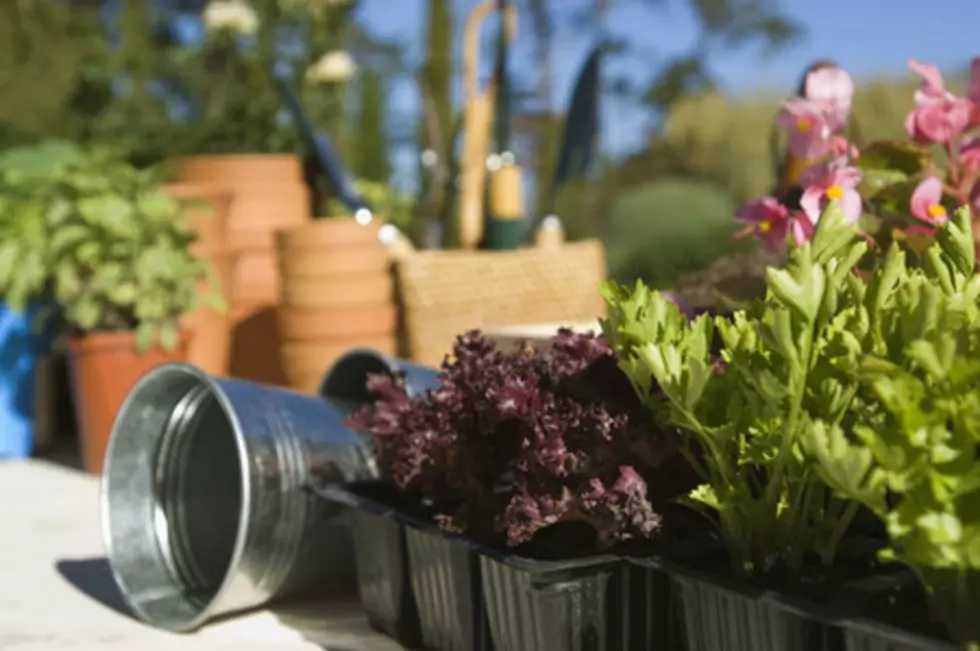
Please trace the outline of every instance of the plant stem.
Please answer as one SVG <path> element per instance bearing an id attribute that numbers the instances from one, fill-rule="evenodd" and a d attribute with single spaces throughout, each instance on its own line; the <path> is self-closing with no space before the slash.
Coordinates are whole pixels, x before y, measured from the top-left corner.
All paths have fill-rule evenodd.
<path id="1" fill-rule="evenodd" d="M 856 500 L 848 500 L 843 512 L 836 520 L 831 536 L 827 544 L 820 553 L 821 560 L 824 564 L 828 565 L 832 564 L 836 556 L 837 551 L 843 538 L 857 514 L 860 505 Z"/>

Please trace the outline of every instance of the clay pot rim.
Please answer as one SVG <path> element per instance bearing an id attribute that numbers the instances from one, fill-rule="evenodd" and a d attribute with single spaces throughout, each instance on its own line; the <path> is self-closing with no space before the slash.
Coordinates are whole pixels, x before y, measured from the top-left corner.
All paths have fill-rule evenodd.
<path id="1" fill-rule="evenodd" d="M 281 249 L 299 249 L 319 246 L 325 244 L 364 244 L 377 242 L 381 246 L 377 239 L 381 223 L 377 218 L 365 225 L 360 224 L 351 217 L 328 218 L 312 219 L 302 224 L 287 226 L 275 230 L 274 235 L 276 246 Z M 361 239 L 361 232 L 370 235 Z M 350 237 L 352 232 L 356 233 L 357 237 Z"/>
<path id="2" fill-rule="evenodd" d="M 218 198 L 231 202 L 235 197 L 236 191 L 223 183 L 207 181 L 187 181 L 179 180 L 173 182 L 165 183 L 160 186 L 164 192 L 174 197 L 182 199 L 207 198 Z"/>
<path id="3" fill-rule="evenodd" d="M 206 154 L 182 156 L 173 159 L 178 165 L 185 162 L 205 162 L 246 163 L 259 161 L 270 162 L 274 161 L 293 162 L 302 163 L 300 158 L 297 154 L 279 153 L 269 153 L 254 152 L 250 153 L 220 154 Z"/>
<path id="4" fill-rule="evenodd" d="M 69 345 L 74 352 L 88 352 L 101 349 L 108 349 L 129 348 L 133 346 L 136 335 L 135 330 L 121 330 L 119 331 L 96 331 L 78 336 L 74 335 L 68 338 Z M 179 339 L 179 346 L 183 346 L 188 343 L 192 335 L 191 330 L 181 327 L 178 333 Z"/>

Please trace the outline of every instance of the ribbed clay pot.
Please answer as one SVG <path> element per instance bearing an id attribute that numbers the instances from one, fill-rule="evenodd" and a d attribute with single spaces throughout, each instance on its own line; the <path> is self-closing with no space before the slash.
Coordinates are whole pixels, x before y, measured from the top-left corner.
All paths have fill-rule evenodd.
<path id="1" fill-rule="evenodd" d="M 354 347 L 374 348 L 387 354 L 395 354 L 396 313 L 388 251 L 378 238 L 378 221 L 364 226 L 348 218 L 319 219 L 301 227 L 277 232 L 276 239 L 281 288 L 279 323 L 283 369 L 292 388 L 303 391 L 314 391 L 319 379 L 338 357 Z"/>
<path id="2" fill-rule="evenodd" d="M 191 334 L 187 332 L 182 333 L 178 347 L 172 352 L 155 347 L 143 353 L 137 352 L 135 334 L 127 331 L 95 333 L 71 339 L 69 343 L 69 360 L 72 379 L 76 415 L 84 469 L 91 474 L 101 474 L 104 454 L 113 422 L 130 389 L 142 375 L 159 364 L 177 361 L 186 361 Z"/>
<path id="3" fill-rule="evenodd" d="M 200 183 L 174 183 L 162 187 L 170 196 L 183 200 L 198 200 L 204 202 L 211 210 L 202 210 L 190 205 L 188 217 L 199 239 L 190 248 L 194 254 L 211 262 L 225 302 L 229 305 L 232 294 L 235 254 L 228 246 L 228 218 L 235 194 L 219 185 Z M 188 349 L 188 361 L 213 375 L 226 377 L 229 372 L 229 361 L 231 346 L 231 319 L 229 309 L 217 310 L 208 306 L 202 305 L 182 319 L 182 326 L 194 333 Z M 203 282 L 200 290 L 205 291 L 211 289 L 211 283 Z"/>
<path id="4" fill-rule="evenodd" d="M 300 159 L 292 155 L 248 155 L 189 157 L 175 161 L 181 181 L 213 183 L 232 190 L 236 195 L 229 216 L 228 245 L 233 254 L 230 289 L 232 333 L 230 369 L 232 376 L 272 384 L 284 383 L 277 352 L 279 344 L 275 310 L 279 300 L 279 276 L 275 254 L 274 233 L 277 229 L 298 227 L 311 219 L 310 192 L 305 183 Z"/>

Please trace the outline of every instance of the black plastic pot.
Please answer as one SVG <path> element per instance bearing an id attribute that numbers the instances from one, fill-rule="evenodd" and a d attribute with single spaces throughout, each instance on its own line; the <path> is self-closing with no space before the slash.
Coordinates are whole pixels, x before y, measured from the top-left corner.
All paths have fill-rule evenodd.
<path id="1" fill-rule="evenodd" d="M 671 598 L 671 580 L 655 559 L 640 559 L 630 562 L 609 555 L 564 561 L 541 561 L 480 549 L 480 561 L 491 636 L 496 651 L 662 651 L 685 651 L 682 628 Z"/>
<path id="2" fill-rule="evenodd" d="M 693 651 L 840 651 L 844 648 L 841 629 L 829 624 L 806 605 L 797 604 L 770 591 L 747 584 L 724 580 L 671 563 L 668 570 L 674 581 L 683 610 L 687 647 Z"/>
<path id="3" fill-rule="evenodd" d="M 405 527 L 410 580 L 418 607 L 423 645 L 431 651 L 489 651 L 493 648 L 490 639 L 481 583 L 480 565 L 474 545 L 462 537 L 445 532 L 436 527 L 419 524 Z"/>
<path id="4" fill-rule="evenodd" d="M 408 650 L 423 648 L 418 610 L 409 579 L 404 517 L 389 506 L 373 498 L 387 487 L 383 482 L 364 482 L 343 487 L 330 487 L 319 491 L 322 496 L 350 507 L 349 515 L 355 552 L 359 598 L 371 627 L 391 637 Z"/>
<path id="5" fill-rule="evenodd" d="M 628 583 L 625 590 L 632 613 L 630 625 L 625 627 L 629 632 L 629 649 L 648 649 L 652 651 L 688 651 L 683 606 L 671 574 L 666 569 L 661 559 L 656 557 L 642 558 L 634 557 L 629 559 Z"/>
<path id="6" fill-rule="evenodd" d="M 624 649 L 610 639 L 617 631 L 617 623 L 613 621 L 614 613 L 627 610 L 621 590 L 625 566 L 618 558 L 606 556 L 563 562 L 539 561 L 480 549 L 480 564 L 491 637 L 496 651 L 608 651 Z"/>
<path id="7" fill-rule="evenodd" d="M 915 634 L 869 620 L 859 619 L 840 621 L 836 623 L 842 631 L 845 651 L 962 651 L 962 647 L 954 644 Z"/>

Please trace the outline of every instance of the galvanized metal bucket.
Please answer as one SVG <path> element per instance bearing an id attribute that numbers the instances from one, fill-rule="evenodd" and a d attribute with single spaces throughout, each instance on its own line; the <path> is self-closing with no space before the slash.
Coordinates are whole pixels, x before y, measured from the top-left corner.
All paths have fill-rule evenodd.
<path id="1" fill-rule="evenodd" d="M 189 364 L 166 364 L 151 370 L 134 386 L 116 418 L 107 450 L 102 481 L 103 536 L 112 572 L 122 594 L 135 615 L 153 626 L 179 632 L 192 630 L 216 616 L 257 607 L 273 599 L 313 588 L 320 592 L 342 589 L 353 579 L 354 562 L 350 533 L 342 508 L 316 498 L 309 489 L 312 485 L 377 477 L 378 471 L 369 442 L 341 424 L 346 413 L 370 399 L 363 386 L 367 373 L 404 371 L 415 393 L 435 383 L 436 372 L 384 357 L 372 351 L 355 351 L 338 362 L 323 381 L 321 398 L 239 380 L 216 378 Z"/>

